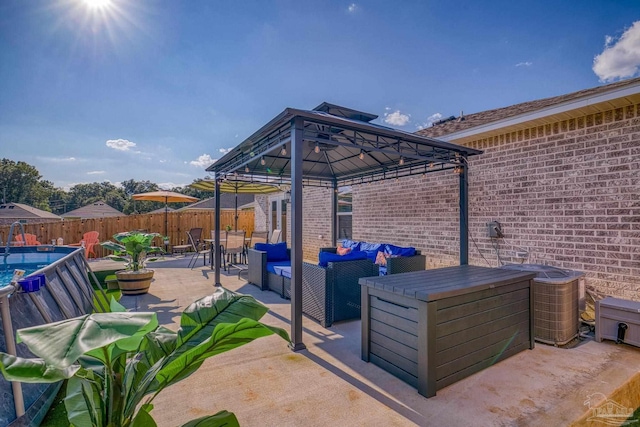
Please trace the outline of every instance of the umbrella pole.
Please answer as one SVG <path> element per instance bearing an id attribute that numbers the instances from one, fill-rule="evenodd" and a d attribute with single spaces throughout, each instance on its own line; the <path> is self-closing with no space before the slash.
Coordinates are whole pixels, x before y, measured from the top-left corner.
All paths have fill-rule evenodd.
<path id="1" fill-rule="evenodd" d="M 167 242 L 168 234 L 168 200 L 169 199 L 165 198 L 165 221 L 164 234 L 163 241 Z M 168 246 L 165 242 L 165 254 L 168 250 Z"/>
<path id="2" fill-rule="evenodd" d="M 237 190 L 235 193 L 235 230 L 237 233 L 238 229 L 238 205 L 237 194 Z"/>

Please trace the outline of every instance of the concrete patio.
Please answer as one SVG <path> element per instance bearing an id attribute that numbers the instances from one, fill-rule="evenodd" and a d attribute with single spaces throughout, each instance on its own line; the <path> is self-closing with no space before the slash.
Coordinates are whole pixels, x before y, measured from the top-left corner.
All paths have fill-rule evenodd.
<path id="1" fill-rule="evenodd" d="M 527 350 L 439 391 L 436 397 L 426 399 L 413 388 L 375 365 L 363 362 L 360 357 L 360 320 L 337 323 L 327 330 L 306 317 L 303 321 L 305 350 L 294 354 L 289 350 L 286 342 L 275 336 L 264 338 L 206 361 L 194 375 L 164 391 L 155 400 L 153 414 L 159 426 L 174 426 L 224 409 L 234 412 L 243 426 L 433 426 L 545 426 L 568 425 L 599 405 L 603 398 L 610 395 L 640 372 L 640 349 L 611 342 L 598 343 L 588 338 L 569 350 L 537 343 L 534 350 Z M 181 310 L 195 300 L 213 292 L 213 271 L 199 264 L 195 269 L 186 268 L 189 257 L 148 264 L 157 272 L 149 293 L 141 296 L 124 296 L 120 302 L 131 310 L 158 312 L 159 323 L 177 330 Z M 253 296 L 271 309 L 261 321 L 290 330 L 290 303 L 272 292 L 262 291 L 233 275 L 222 274 L 222 285 L 228 289 Z M 93 270 L 117 268 L 121 265 L 107 260 L 90 261 Z M 635 402 L 616 402 L 626 406 L 640 407 L 640 396 L 635 392 Z M 594 393 L 602 393 L 601 399 L 592 398 L 589 406 L 585 404 Z M 599 419 L 583 425 L 602 425 Z"/>

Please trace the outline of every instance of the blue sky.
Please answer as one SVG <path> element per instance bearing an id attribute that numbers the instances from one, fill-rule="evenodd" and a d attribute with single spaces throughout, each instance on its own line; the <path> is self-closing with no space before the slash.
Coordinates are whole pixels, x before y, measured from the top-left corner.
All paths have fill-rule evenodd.
<path id="1" fill-rule="evenodd" d="M 640 3 L 636 1 L 490 1 L 433 2 L 429 1 L 264 1 L 1 0 L 0 5 L 0 156 L 34 165 L 45 178 L 61 188 L 88 182 L 148 180 L 167 186 L 185 185 L 206 175 L 204 169 L 229 148 L 233 147 L 287 107 L 310 109 L 325 101 L 380 115 L 379 123 L 413 132 L 438 117 L 471 113 L 567 93 L 638 75 L 640 63 Z"/>

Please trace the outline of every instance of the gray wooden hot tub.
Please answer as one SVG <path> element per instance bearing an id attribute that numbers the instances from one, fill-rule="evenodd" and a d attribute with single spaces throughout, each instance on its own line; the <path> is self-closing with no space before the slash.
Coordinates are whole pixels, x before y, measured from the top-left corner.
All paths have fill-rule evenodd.
<path id="1" fill-rule="evenodd" d="M 490 366 L 525 349 L 534 347 L 532 280 L 536 273 L 514 271 L 465 265 L 385 276 L 363 278 L 359 280 L 362 290 L 362 360 L 374 363 L 418 389 L 419 394 L 428 397 L 435 396 L 437 390 Z"/>

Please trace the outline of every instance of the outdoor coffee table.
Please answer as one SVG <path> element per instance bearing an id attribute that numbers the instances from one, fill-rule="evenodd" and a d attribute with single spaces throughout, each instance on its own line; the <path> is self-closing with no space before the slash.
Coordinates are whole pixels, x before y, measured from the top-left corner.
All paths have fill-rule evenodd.
<path id="1" fill-rule="evenodd" d="M 435 396 L 437 390 L 490 366 L 525 349 L 534 347 L 533 318 L 533 288 L 532 283 L 535 273 L 464 265 L 452 267 L 360 279 L 361 291 L 362 340 L 361 355 L 363 360 L 374 363 L 413 386 L 425 397 Z"/>

